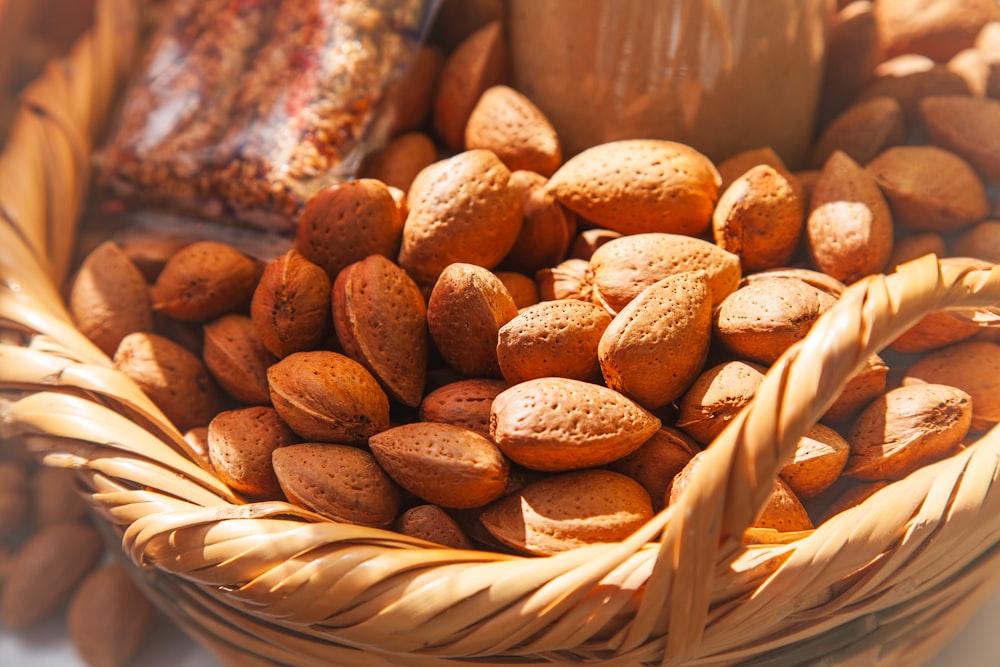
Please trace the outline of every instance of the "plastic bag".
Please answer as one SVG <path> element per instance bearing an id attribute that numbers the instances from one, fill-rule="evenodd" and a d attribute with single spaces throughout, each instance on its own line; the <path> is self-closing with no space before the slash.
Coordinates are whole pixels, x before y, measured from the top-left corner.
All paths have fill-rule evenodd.
<path id="1" fill-rule="evenodd" d="M 329 183 L 353 176 L 369 145 L 378 144 L 390 110 L 385 99 L 390 86 L 402 72 L 422 40 L 436 9 L 436 0 L 178 0 L 152 37 L 145 59 L 126 91 L 109 139 L 94 158 L 99 183 L 124 200 L 203 219 L 222 220 L 282 233 L 293 231 L 298 211 L 310 196 Z"/>

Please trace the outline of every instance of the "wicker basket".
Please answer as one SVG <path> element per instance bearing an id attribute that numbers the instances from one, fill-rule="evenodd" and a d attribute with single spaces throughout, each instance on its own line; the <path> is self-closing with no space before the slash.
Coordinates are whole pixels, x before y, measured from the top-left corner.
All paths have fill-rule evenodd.
<path id="1" fill-rule="evenodd" d="M 108 533 L 132 562 L 151 596 L 187 630 L 229 664 L 322 666 L 640 665 L 918 665 L 934 654 L 1000 583 L 1000 429 L 994 429 L 951 458 L 926 467 L 788 544 L 745 546 L 740 539 L 767 498 L 781 461 L 865 360 L 931 310 L 950 307 L 972 318 L 995 321 L 1000 298 L 1000 270 L 956 271 L 928 257 L 853 285 L 804 340 L 773 365 L 755 399 L 713 444 L 682 500 L 621 543 L 590 546 L 545 559 L 446 549 L 386 531 L 338 524 L 285 503 L 240 504 L 212 474 L 197 465 L 180 434 L 134 384 L 112 369 L 109 359 L 74 328 L 59 292 L 71 263 L 76 224 L 86 200 L 89 152 L 109 112 L 114 91 L 136 47 L 136 19 L 129 0 L 101 0 L 94 29 L 29 89 L 0 163 L 0 436 L 21 439 L 48 464 L 75 467 L 82 491 Z"/>

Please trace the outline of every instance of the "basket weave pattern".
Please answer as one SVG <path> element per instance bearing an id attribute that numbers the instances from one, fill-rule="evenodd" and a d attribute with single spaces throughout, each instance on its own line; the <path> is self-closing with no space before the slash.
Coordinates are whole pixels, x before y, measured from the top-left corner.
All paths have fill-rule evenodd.
<path id="1" fill-rule="evenodd" d="M 28 90 L 0 164 L 0 438 L 22 438 L 46 463 L 76 468 L 82 493 L 141 574 L 150 594 L 189 631 L 232 665 L 471 665 L 917 665 L 929 658 L 1000 583 L 1000 430 L 994 429 L 963 451 L 886 488 L 791 544 L 744 547 L 739 539 L 766 501 L 781 463 L 868 356 L 881 350 L 922 316 L 941 307 L 994 322 L 1000 300 L 1000 270 L 951 270 L 930 256 L 851 286 L 808 336 L 773 365 L 752 404 L 717 438 L 683 498 L 622 543 L 589 546 L 545 559 L 447 549 L 382 530 L 336 523 L 283 502 L 241 504 L 212 473 L 199 467 L 178 430 L 73 324 L 59 291 L 70 269 L 77 222 L 86 203 L 90 153 L 111 110 L 114 93 L 137 47 L 135 12 L 129 0 L 101 0 L 94 29 Z"/>

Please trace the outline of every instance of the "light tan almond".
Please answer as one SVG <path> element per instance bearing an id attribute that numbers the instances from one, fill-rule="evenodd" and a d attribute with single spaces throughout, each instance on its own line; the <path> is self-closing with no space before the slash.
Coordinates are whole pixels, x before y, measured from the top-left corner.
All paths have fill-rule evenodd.
<path id="1" fill-rule="evenodd" d="M 885 391 L 887 384 L 889 367 L 880 355 L 870 355 L 861 370 L 854 374 L 848 381 L 845 387 L 824 414 L 821 420 L 827 424 L 840 424 L 853 418 L 867 404 Z"/>
<path id="2" fill-rule="evenodd" d="M 494 271 L 495 275 L 503 283 L 519 311 L 530 306 L 534 305 L 540 301 L 538 287 L 533 278 L 522 273 L 510 271 Z"/>
<path id="3" fill-rule="evenodd" d="M 603 465 L 627 455 L 639 448 L 661 425 L 660 419 L 620 393 L 601 385 L 563 378 L 541 378 L 520 383 L 500 393 L 492 402 L 490 436 L 509 459 L 531 470 L 559 471 Z"/>
<path id="4" fill-rule="evenodd" d="M 405 221 L 398 263 L 420 284 L 433 284 L 445 267 L 456 262 L 475 264 L 490 269 L 498 265 L 514 246 L 523 224 L 523 200 L 519 191 L 510 186 L 510 170 L 489 150 L 477 149 L 460 153 L 431 165 L 418 174 L 408 194 L 409 213 Z"/>
<path id="5" fill-rule="evenodd" d="M 1000 7 L 991 0 L 953 0 L 941 3 L 928 3 L 921 0 L 879 0 L 875 3 L 874 10 L 882 51 L 890 57 L 900 54 L 922 54 L 939 61 L 945 60 L 964 48 L 972 46 L 982 26 L 988 22 L 1000 19 Z"/>
<path id="6" fill-rule="evenodd" d="M 718 170 L 706 156 L 687 145 L 672 141 L 648 139 L 626 139 L 597 145 L 582 151 L 565 162 L 550 178 L 549 187 L 556 199 L 583 218 L 598 226 L 627 234 L 660 232 L 697 236 L 708 229 L 714 207 L 718 199 L 721 180 Z"/>
<path id="7" fill-rule="evenodd" d="M 708 354 L 712 329 L 712 300 L 706 273 L 700 271 L 681 273 L 669 276 L 644 289 L 617 314 L 600 337 L 597 352 L 601 371 L 607 386 L 624 394 L 650 410 L 662 407 L 672 402 L 683 394 L 701 371 Z"/>
<path id="8" fill-rule="evenodd" d="M 399 516 L 394 527 L 396 531 L 402 534 L 456 549 L 472 549 L 472 543 L 461 527 L 459 523 L 440 507 L 432 504 L 423 504 L 408 509 Z"/>
<path id="9" fill-rule="evenodd" d="M 1000 421 L 1000 344 L 990 341 L 970 340 L 960 342 L 929 352 L 918 359 L 907 369 L 902 381 L 904 385 L 914 385 L 922 383 L 939 384 L 954 387 L 968 394 L 972 402 L 972 420 L 971 429 L 975 432 L 983 431 Z"/>
<path id="10" fill-rule="evenodd" d="M 481 520 L 491 534 L 505 545 L 522 553 L 545 556 L 562 552 L 588 544 L 621 541 L 653 517 L 652 506 L 647 493 L 638 483 L 626 476 L 609 471 L 595 469 L 578 471 L 554 475 L 535 482 L 493 504 L 482 513 Z"/>
<path id="11" fill-rule="evenodd" d="M 836 430 L 822 424 L 815 424 L 806 431 L 797 444 L 794 454 L 778 473 L 800 500 L 813 497 L 830 487 L 839 476 L 847 462 L 850 451 L 850 445 Z"/>
<path id="12" fill-rule="evenodd" d="M 853 104 L 826 125 L 812 149 L 810 165 L 820 170 L 835 151 L 843 152 L 860 165 L 865 165 L 878 154 L 889 147 L 902 144 L 907 137 L 903 111 L 897 99 L 889 96 L 873 98 Z"/>
<path id="13" fill-rule="evenodd" d="M 608 241 L 595 251 L 590 260 L 590 266 L 593 273 L 594 299 L 614 313 L 620 310 L 645 288 L 668 276 L 691 271 L 704 271 L 707 275 L 713 307 L 717 305 L 737 288 L 742 274 L 739 257 L 703 239 L 674 234 L 650 233 L 626 236 Z"/>
<path id="14" fill-rule="evenodd" d="M 807 218 L 805 238 L 810 260 L 815 268 L 849 284 L 866 275 L 881 272 L 888 262 L 892 252 L 895 226 L 890 208 L 871 173 L 867 172 L 845 153 L 836 150 L 826 162 L 814 187 L 811 202 L 811 208 Z"/>
<path id="15" fill-rule="evenodd" d="M 504 268 L 529 274 L 533 274 L 539 270 L 556 265 L 565 258 L 577 228 L 576 216 L 558 202 L 546 189 L 547 179 L 536 172 L 520 170 L 511 173 L 510 185 L 522 195 L 524 216 L 522 226 L 515 243 L 500 265 Z"/>
<path id="16" fill-rule="evenodd" d="M 753 397 L 763 379 L 766 368 L 745 361 L 733 360 L 714 365 L 700 374 L 681 398 L 678 405 L 677 426 L 703 446 L 709 444 Z"/>
<path id="17" fill-rule="evenodd" d="M 466 149 L 482 148 L 492 150 L 511 171 L 528 170 L 549 178 L 562 163 L 562 150 L 556 131 L 547 117 L 530 99 L 520 92 L 506 85 L 496 85 L 484 90 L 472 110 L 465 127 L 464 142 Z"/>
<path id="18" fill-rule="evenodd" d="M 928 97 L 921 101 L 920 110 L 924 127 L 931 142 L 954 153 L 968 162 L 984 180 L 993 183 L 1000 182 L 1000 100 L 962 95 Z"/>
<path id="19" fill-rule="evenodd" d="M 593 382 L 601 379 L 601 370 L 598 358 L 598 343 L 613 318 L 597 304 L 571 299 L 543 301 L 521 311 L 500 328 L 496 350 L 500 371 L 506 381 L 511 384 L 540 377 L 564 377 Z"/>
<path id="20" fill-rule="evenodd" d="M 954 387 L 938 384 L 911 384 L 892 389 L 871 403 L 858 415 L 847 436 L 852 450 L 843 474 L 866 481 L 900 479 L 922 466 L 953 453 L 969 430 L 973 416 L 973 400 L 969 394 Z"/>

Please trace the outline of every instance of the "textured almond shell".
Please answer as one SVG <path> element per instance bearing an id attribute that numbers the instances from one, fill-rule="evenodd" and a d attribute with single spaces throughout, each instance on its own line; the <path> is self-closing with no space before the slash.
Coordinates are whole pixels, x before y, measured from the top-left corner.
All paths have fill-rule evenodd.
<path id="1" fill-rule="evenodd" d="M 682 235 L 662 233 L 633 234 L 608 241 L 595 250 L 590 260 L 596 300 L 613 312 L 617 312 L 648 286 L 670 275 L 692 271 L 703 271 L 707 274 L 713 305 L 717 305 L 738 286 L 741 276 L 740 260 L 738 256 L 702 239 Z"/>
<path id="2" fill-rule="evenodd" d="M 332 316 L 336 335 L 346 354 L 366 367 L 379 381 L 389 396 L 410 407 L 416 407 L 422 398 L 426 376 L 428 352 L 427 310 L 423 295 L 416 283 L 399 267 L 390 260 L 380 255 L 373 255 L 349 266 L 339 273 L 332 287 Z"/>
<path id="3" fill-rule="evenodd" d="M 662 232 L 697 236 L 708 228 L 719 193 L 721 178 L 714 164 L 704 155 L 687 145 L 667 140 L 641 139 L 626 139 L 597 145 L 582 151 L 565 162 L 551 177 L 548 187 L 557 199 L 571 210 L 596 225 L 626 234 Z"/>
<path id="4" fill-rule="evenodd" d="M 202 354 L 203 362 L 222 389 L 241 402 L 250 405 L 265 405 L 270 403 L 267 381 L 267 368 L 277 361 L 264 344 L 250 318 L 244 314 L 230 313 L 204 325 L 204 340 Z"/>
<path id="5" fill-rule="evenodd" d="M 426 540 L 433 543 L 458 549 L 472 549 L 472 543 L 461 527 L 459 523 L 440 507 L 432 504 L 423 504 L 411 508 L 402 513 L 397 520 L 394 529 L 401 534 Z"/>
<path id="6" fill-rule="evenodd" d="M 523 553 L 546 556 L 569 550 L 586 544 L 621 541 L 652 518 L 652 506 L 649 497 L 641 485 L 626 476 L 609 471 L 594 469 L 554 475 L 529 484 L 517 493 L 506 497 L 484 510 L 480 519 L 491 534 L 507 546 Z"/>
<path id="7" fill-rule="evenodd" d="M 547 177 L 552 175 L 562 162 L 562 152 L 558 136 L 552 124 L 540 109 L 524 94 L 506 85 L 496 85 L 484 90 L 472 110 L 465 127 L 465 145 L 466 149 L 481 148 L 492 150 L 512 170 L 529 170 Z"/>
<path id="8" fill-rule="evenodd" d="M 269 368 L 268 377 L 273 406 L 289 426 L 304 439 L 324 442 L 359 443 L 389 426 L 389 400 L 377 381 L 362 365 L 346 356 L 332 351 L 308 351 L 291 354 Z"/>
<path id="9" fill-rule="evenodd" d="M 214 471 L 221 481 L 238 493 L 255 500 L 282 499 L 282 493 L 272 467 L 272 452 L 277 448 L 298 442 L 299 438 L 284 422 L 273 408 L 265 406 L 254 406 L 221 412 L 213 418 L 208 427 L 207 440 L 208 455 Z"/>
<path id="10" fill-rule="evenodd" d="M 976 431 L 983 431 L 1000 421 L 1000 344 L 988 341 L 969 340 L 961 342 L 927 353 L 913 363 L 907 371 L 903 379 L 903 384 L 935 383 L 953 386 L 969 394 L 972 400 L 973 419 L 971 428 Z"/>
<path id="11" fill-rule="evenodd" d="M 896 388 L 876 399 L 859 414 L 847 435 L 852 450 L 843 474 L 867 481 L 900 479 L 923 465 L 945 457 L 955 451 L 971 427 L 973 412 L 973 399 L 965 392 L 950 386 L 939 384 L 914 384 Z"/>
<path id="12" fill-rule="evenodd" d="M 598 345 L 612 318 L 605 310 L 596 304 L 572 299 L 562 299 L 542 302 L 523 310 L 500 328 L 497 349 L 497 354 L 500 370 L 506 381 L 512 384 L 526 380 L 549 376 L 564 377 L 587 381 L 599 381 L 601 374 L 598 358 Z"/>
<path id="13" fill-rule="evenodd" d="M 258 282 L 259 274 L 256 262 L 238 250 L 226 244 L 212 241 L 199 241 L 186 246 L 173 255 L 160 273 L 151 289 L 154 310 L 179 320 L 190 322 L 204 322 L 240 308 L 249 300 Z"/>
<path id="14" fill-rule="evenodd" d="M 695 441 L 678 429 L 666 426 L 659 429 L 634 452 L 607 465 L 608 469 L 625 475 L 639 482 L 650 496 L 655 510 L 663 509 L 666 492 L 673 479 L 700 449 Z"/>
<path id="15" fill-rule="evenodd" d="M 702 445 L 710 443 L 754 396 L 764 376 L 765 368 L 745 361 L 733 360 L 718 364 L 702 372 L 694 381 L 679 401 L 678 409 L 677 426 Z"/>
<path id="16" fill-rule="evenodd" d="M 509 185 L 510 171 L 492 152 L 484 149 L 475 149 L 460 153 L 427 167 L 417 175 L 408 195 L 409 212 L 405 221 L 398 262 L 419 284 L 432 284 L 449 264 L 461 261 L 492 269 L 505 257 L 515 243 L 523 222 L 523 204 L 521 194 Z"/>
<path id="17" fill-rule="evenodd" d="M 323 268 L 307 259 L 293 248 L 266 264 L 251 301 L 250 316 L 266 348 L 278 358 L 317 347 L 329 329 L 331 279 Z"/>
<path id="18" fill-rule="evenodd" d="M 472 430 L 451 424 L 428 422 L 412 422 L 389 429 L 371 437 L 368 442 L 372 452 L 384 470 L 403 488 L 426 501 L 448 508 L 465 509 L 483 506 L 499 497 L 505 489 L 509 472 L 509 464 L 495 444 L 486 437 Z"/>
<path id="19" fill-rule="evenodd" d="M 430 336 L 440 354 L 451 367 L 467 377 L 498 377 L 500 374 L 496 351 L 500 328 L 517 315 L 517 307 L 503 283 L 491 272 L 479 266 L 465 263 L 455 263 L 447 266 L 433 287 L 427 305 L 427 324 Z"/>
<path id="20" fill-rule="evenodd" d="M 797 444 L 794 456 L 778 471 L 781 477 L 800 499 L 812 498 L 829 487 L 839 476 L 847 461 L 850 453 L 850 445 L 836 430 L 822 424 L 815 424 L 806 431 Z"/>
<path id="21" fill-rule="evenodd" d="M 1000 101 L 984 97 L 952 95 L 929 97 L 921 101 L 920 109 L 924 127 L 931 142 L 953 152 L 968 161 L 983 178 L 991 182 L 1000 181 Z"/>
<path id="22" fill-rule="evenodd" d="M 487 378 L 469 378 L 448 383 L 428 393 L 423 399 L 419 407 L 418 415 L 420 420 L 453 424 L 474 430 L 485 436 L 489 435 L 490 412 L 493 399 L 510 385 L 503 380 Z"/>
<path id="23" fill-rule="evenodd" d="M 393 523 L 398 513 L 401 495 L 399 489 L 378 464 L 371 452 L 353 446 L 321 443 L 301 443 L 275 449 L 272 457 L 275 473 L 285 494 L 290 502 L 322 514 L 336 521 L 375 527 L 388 527 Z"/>
<path id="24" fill-rule="evenodd" d="M 668 404 L 680 397 L 701 371 L 708 354 L 712 327 L 712 305 L 707 276 L 701 271 L 671 275 L 645 289 L 616 315 L 601 336 L 598 347 L 600 367 L 607 386 L 624 394 L 648 409 L 655 409 Z"/>
<path id="25" fill-rule="evenodd" d="M 540 378 L 515 385 L 498 395 L 492 404 L 490 433 L 493 440 L 510 459 L 530 469 L 548 471 L 560 471 L 602 465 L 633 452 L 660 427 L 660 419 L 620 393 L 601 385 L 563 378 Z"/>

